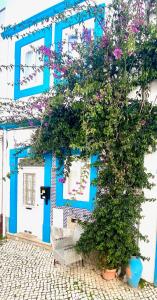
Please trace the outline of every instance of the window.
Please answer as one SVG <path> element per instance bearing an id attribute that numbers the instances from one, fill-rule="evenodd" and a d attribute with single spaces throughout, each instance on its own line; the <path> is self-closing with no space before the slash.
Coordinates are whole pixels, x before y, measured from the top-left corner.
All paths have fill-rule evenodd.
<path id="1" fill-rule="evenodd" d="M 35 174 L 29 173 L 24 173 L 23 175 L 24 191 L 23 196 L 24 194 L 24 206 L 35 206 Z"/>
<path id="2" fill-rule="evenodd" d="M 94 18 L 89 19 L 91 20 L 87 20 L 80 24 L 75 24 L 74 26 L 70 27 L 64 28 L 62 32 L 62 40 L 63 44 L 62 49 L 63 53 L 67 53 L 69 55 L 73 58 L 78 59 L 76 58 L 80 56 L 79 55 L 77 51 L 77 44 L 82 44 L 80 43 L 84 42 L 87 44 L 89 44 L 92 39 L 93 41 L 94 37 Z"/>
<path id="3" fill-rule="evenodd" d="M 77 159 L 73 161 L 71 166 L 69 175 L 64 184 L 63 191 L 63 198 L 71 200 L 78 200 L 85 201 L 89 201 L 90 180 L 90 174 L 89 165 L 89 161 L 77 160 Z"/>
<path id="4" fill-rule="evenodd" d="M 33 59 L 33 51 L 27 51 L 25 55 L 25 65 L 29 67 L 26 67 L 25 70 L 25 75 L 24 73 L 25 77 L 28 77 L 30 74 L 31 76 L 32 70 L 31 66 L 34 64 Z"/>
<path id="5" fill-rule="evenodd" d="M 87 209 L 88 211 L 92 211 L 94 207 L 94 203 L 97 191 L 97 187 L 92 183 L 97 177 L 97 169 L 94 165 L 98 160 L 98 156 L 93 154 L 90 158 L 85 161 L 77 158 L 77 160 L 73 160 L 69 176 L 64 183 L 63 176 L 64 178 L 64 165 L 61 171 L 57 172 L 56 185 L 56 207 L 68 206 L 70 207 L 83 209 Z M 56 166 L 57 170 L 60 166 L 60 162 L 59 159 L 56 159 Z M 81 175 L 81 173 L 85 173 Z M 69 196 L 69 192 L 71 193 Z M 75 190 L 77 191 L 72 191 Z"/>
<path id="6" fill-rule="evenodd" d="M 77 35 L 71 34 L 73 35 L 69 35 L 68 38 L 68 54 L 71 55 L 72 55 L 75 45 L 78 41 L 78 39 Z"/>
<path id="7" fill-rule="evenodd" d="M 45 66 L 48 61 L 48 57 L 45 55 L 44 59 L 40 63 L 40 55 L 34 52 L 33 47 L 37 49 L 42 46 L 50 47 L 52 43 L 52 26 L 43 29 L 25 37 L 15 43 L 15 66 L 14 89 L 14 96 L 15 100 L 23 97 L 35 95 L 49 90 L 50 86 L 50 69 Z M 20 68 L 20 66 L 25 64 L 39 66 L 43 65 L 43 69 L 40 73 L 36 69 L 30 68 L 24 68 L 27 69 L 23 72 Z M 29 78 L 27 81 L 24 77 Z"/>
<path id="8" fill-rule="evenodd" d="M 37 66 L 43 65 L 43 61 L 40 61 L 39 53 L 36 52 L 32 50 L 28 50 L 27 52 L 26 50 L 25 57 L 25 64 L 24 77 L 28 78 L 28 77 L 34 73 L 32 66 L 39 67 Z M 35 83 L 39 77 L 39 73 L 37 72 L 35 77 L 34 79 Z M 33 79 L 33 76 L 32 77 Z"/>

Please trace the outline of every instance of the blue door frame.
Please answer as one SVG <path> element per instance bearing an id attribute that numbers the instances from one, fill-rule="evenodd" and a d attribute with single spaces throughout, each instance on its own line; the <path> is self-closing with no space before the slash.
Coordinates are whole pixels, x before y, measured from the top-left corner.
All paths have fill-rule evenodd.
<path id="1" fill-rule="evenodd" d="M 10 152 L 10 209 L 9 228 L 9 232 L 13 234 L 17 233 L 17 210 L 18 192 L 17 194 L 18 186 L 18 160 L 21 158 L 25 158 L 30 156 L 30 148 L 26 147 L 28 148 L 23 148 L 11 149 Z M 44 203 L 43 223 L 42 236 L 42 241 L 45 242 L 49 243 L 50 241 L 50 201 L 48 201 L 48 204 Z M 52 155 L 51 153 L 47 153 L 44 157 L 45 158 L 44 171 L 44 185 L 47 186 L 51 186 L 51 175 L 52 159 Z"/>
<path id="2" fill-rule="evenodd" d="M 156 240 L 156 251 L 155 264 L 155 268 L 154 281 L 155 286 L 157 286 L 157 238 Z"/>

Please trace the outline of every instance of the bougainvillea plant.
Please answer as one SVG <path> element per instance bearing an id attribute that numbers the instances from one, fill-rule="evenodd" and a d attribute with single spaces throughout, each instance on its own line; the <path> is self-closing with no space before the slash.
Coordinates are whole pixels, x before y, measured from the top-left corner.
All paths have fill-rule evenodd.
<path id="1" fill-rule="evenodd" d="M 157 25 L 150 20 L 157 7 L 155 1 L 133 0 L 113 0 L 108 13 L 108 18 L 104 25 L 102 21 L 103 37 L 93 41 L 87 34 L 88 42 L 85 38 L 81 44 L 76 42 L 73 46 L 78 54 L 77 57 L 72 57 L 67 54 L 56 56 L 53 64 L 53 69 L 57 70 L 55 77 L 59 76 L 60 81 L 54 89 L 52 94 L 49 98 L 43 115 L 41 119 L 41 125 L 36 131 L 32 139 L 32 148 L 34 153 L 39 156 L 48 151 L 53 151 L 60 160 L 61 166 L 66 160 L 65 169 L 65 177 L 68 176 L 74 149 L 80 149 L 80 154 L 76 156 L 81 159 L 86 159 L 94 154 L 98 154 L 99 158 L 95 165 L 98 171 L 97 179 L 91 184 L 96 184 L 98 188 L 94 211 L 91 218 L 83 223 L 84 231 L 77 245 L 77 250 L 85 254 L 96 253 L 103 266 L 110 268 L 117 268 L 128 263 L 129 258 L 133 255 L 140 255 L 138 243 L 139 239 L 147 240 L 139 231 L 139 223 L 142 216 L 142 205 L 145 201 L 149 201 L 153 199 L 146 199 L 143 190 L 145 188 L 152 188 L 149 179 L 151 175 L 145 170 L 144 163 L 145 154 L 156 149 L 157 131 L 157 107 L 154 99 L 150 101 L 150 90 L 151 82 L 157 78 Z M 50 59 L 54 57 L 54 53 L 42 48 L 43 55 L 48 55 Z"/>

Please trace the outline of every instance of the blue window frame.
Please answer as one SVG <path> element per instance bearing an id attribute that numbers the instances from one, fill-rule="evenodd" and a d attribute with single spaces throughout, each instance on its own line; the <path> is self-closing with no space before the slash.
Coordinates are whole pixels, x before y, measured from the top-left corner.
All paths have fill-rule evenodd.
<path id="1" fill-rule="evenodd" d="M 43 72 L 43 80 L 42 84 L 34 86 L 29 88 L 21 89 L 20 82 L 20 67 L 19 67 L 21 63 L 21 52 L 23 47 L 41 39 L 44 39 L 44 46 L 49 47 L 51 46 L 52 42 L 52 28 L 53 27 L 49 26 L 26 37 L 20 40 L 15 43 L 15 63 L 14 84 L 14 99 L 16 100 L 22 97 L 30 96 L 33 95 L 44 92 L 49 90 L 50 86 L 50 68 L 45 66 Z M 48 60 L 48 57 L 46 56 L 45 55 L 44 62 L 45 64 Z"/>
<path id="2" fill-rule="evenodd" d="M 21 22 L 14 26 L 7 26 L 5 30 L 1 33 L 3 39 L 14 36 L 16 34 L 29 27 L 33 25 L 35 25 L 44 20 L 50 18 L 48 17 L 53 17 L 57 14 L 59 13 L 63 13 L 66 9 L 72 8 L 72 7 L 82 3 L 86 0 L 65 0 L 53 6 Z M 6 2 L 6 0 L 2 0 L 0 1 Z"/>
<path id="3" fill-rule="evenodd" d="M 61 46 L 62 40 L 63 30 L 78 24 L 80 24 L 84 22 L 93 18 L 94 18 L 94 37 L 95 39 L 101 37 L 103 33 L 103 26 L 105 17 L 104 13 L 105 9 L 105 4 L 101 4 L 97 6 L 97 12 L 95 7 L 91 7 L 90 10 L 84 11 L 74 15 L 56 24 L 55 29 L 55 51 L 59 54 L 61 54 Z M 55 84 L 59 83 L 60 81 L 60 79 L 56 78 L 54 80 Z M 59 76 L 58 72 L 57 73 Z"/>
<path id="4" fill-rule="evenodd" d="M 66 199 L 63 198 L 63 184 L 60 179 L 63 178 L 64 170 L 64 166 L 58 173 L 57 171 L 56 182 L 56 205 L 57 207 L 70 205 L 68 206 L 75 208 L 86 209 L 90 211 L 92 211 L 94 207 L 94 203 L 96 196 L 97 188 L 96 186 L 92 184 L 93 180 L 97 178 L 97 169 L 93 164 L 98 160 L 98 156 L 97 155 L 93 155 L 91 158 L 90 177 L 90 184 L 89 201 L 72 200 Z M 56 166 L 58 169 L 59 165 L 59 161 L 57 158 Z"/>

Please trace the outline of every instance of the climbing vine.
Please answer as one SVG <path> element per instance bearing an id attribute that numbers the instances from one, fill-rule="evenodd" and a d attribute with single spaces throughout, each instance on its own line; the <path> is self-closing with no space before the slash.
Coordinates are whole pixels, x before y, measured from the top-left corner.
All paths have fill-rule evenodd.
<path id="1" fill-rule="evenodd" d="M 126 1 L 115 0 L 110 8 L 109 18 L 104 26 L 104 33 L 101 39 L 94 41 L 89 40 L 82 45 L 74 45 L 80 56 L 73 60 L 66 70 L 66 82 L 57 86 L 56 95 L 50 99 L 48 110 L 46 111 L 42 125 L 37 131 L 33 139 L 33 146 L 36 153 L 53 150 L 63 163 L 66 157 L 68 174 L 73 149 L 80 149 L 80 157 L 88 157 L 93 154 L 99 154 L 99 159 L 96 164 L 98 171 L 97 179 L 91 184 L 96 184 L 98 189 L 95 207 L 91 218 L 83 224 L 85 230 L 77 244 L 77 249 L 85 254 L 96 253 L 103 266 L 110 268 L 116 268 L 123 265 L 127 265 L 129 258 L 133 255 L 140 255 L 137 239 L 147 239 L 139 233 L 138 225 L 142 216 L 141 204 L 152 199 L 146 199 L 143 190 L 145 188 L 152 188 L 149 179 L 151 175 L 147 173 L 144 167 L 144 157 L 147 152 L 155 150 L 157 137 L 157 107 L 154 99 L 153 103 L 149 101 L 150 93 L 149 93 L 151 81 L 157 79 L 156 25 L 148 22 L 147 10 L 143 1 Z"/>
<path id="2" fill-rule="evenodd" d="M 53 94 L 49 97 L 40 120 L 41 124 L 32 138 L 32 151 L 37 157 L 48 151 L 53 151 L 60 160 L 60 165 L 65 164 L 65 179 L 68 175 L 75 149 L 79 149 L 78 158 L 85 159 L 96 153 L 99 158 L 95 164 L 98 172 L 97 179 L 91 183 L 97 185 L 98 189 L 94 210 L 91 218 L 83 223 L 84 231 L 77 245 L 77 249 L 85 254 L 94 253 L 98 256 L 103 266 L 110 268 L 117 268 L 128 263 L 129 258 L 133 255 L 140 255 L 137 239 L 147 240 L 139 231 L 138 225 L 142 216 L 142 205 L 145 201 L 149 201 L 153 199 L 146 199 L 143 190 L 145 188 L 151 188 L 150 177 L 144 167 L 144 160 L 145 154 L 156 150 L 157 132 L 157 110 L 156 99 L 150 99 L 150 88 L 152 80 L 157 79 L 157 35 L 156 24 L 150 21 L 150 11 L 155 14 L 156 8 L 155 1 L 150 1 L 147 7 L 148 1 L 140 0 L 113 0 L 106 22 L 100 21 L 103 31 L 102 37 L 94 40 L 86 33 L 81 44 L 76 42 L 73 46 L 78 55 L 74 57 L 64 54 L 63 57 L 45 48 L 40 49 L 44 55 L 48 56 L 50 61 L 55 58 L 53 62 L 53 69 L 57 70 L 55 74 L 61 82 L 55 86 Z"/>

